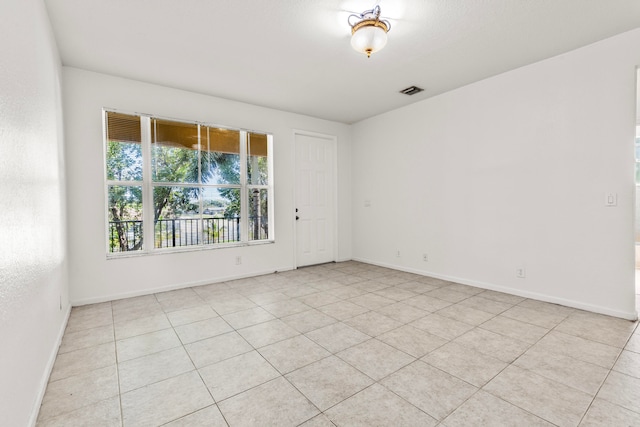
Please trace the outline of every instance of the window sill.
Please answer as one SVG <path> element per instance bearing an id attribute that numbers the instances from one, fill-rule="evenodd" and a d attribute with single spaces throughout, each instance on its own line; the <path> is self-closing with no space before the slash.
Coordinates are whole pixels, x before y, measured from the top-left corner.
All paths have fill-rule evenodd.
<path id="1" fill-rule="evenodd" d="M 261 240 L 259 241 L 221 244 L 217 245 L 180 247 L 176 248 L 162 248 L 154 249 L 151 251 L 139 251 L 108 253 L 106 255 L 107 260 L 127 258 L 173 254 L 191 252 L 196 252 L 227 249 L 274 244 L 276 240 Z"/>

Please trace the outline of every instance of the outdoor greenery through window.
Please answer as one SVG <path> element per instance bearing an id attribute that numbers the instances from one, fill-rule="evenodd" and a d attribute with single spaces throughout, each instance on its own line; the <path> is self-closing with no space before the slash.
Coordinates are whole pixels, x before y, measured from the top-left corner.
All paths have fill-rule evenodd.
<path id="1" fill-rule="evenodd" d="M 107 236 L 109 253 L 158 250 L 168 248 L 220 245 L 256 241 L 273 240 L 273 230 L 270 217 L 272 186 L 270 167 L 271 136 L 267 134 L 217 127 L 196 123 L 181 122 L 152 117 L 105 111 L 106 171 L 108 218 Z"/>

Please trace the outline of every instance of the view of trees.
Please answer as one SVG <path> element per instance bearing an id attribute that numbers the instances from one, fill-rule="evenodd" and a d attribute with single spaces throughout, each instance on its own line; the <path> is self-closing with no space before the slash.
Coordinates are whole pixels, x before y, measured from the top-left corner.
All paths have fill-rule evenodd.
<path id="1" fill-rule="evenodd" d="M 154 224 L 161 220 L 174 219 L 213 217 L 235 218 L 241 216 L 240 167 L 240 154 L 209 150 L 191 140 L 186 140 L 186 133 L 194 131 L 182 124 L 178 134 L 174 128 L 166 132 L 183 138 L 166 142 L 151 143 L 151 173 L 153 185 L 153 204 Z M 107 179 L 112 182 L 121 181 L 124 185 L 109 185 L 108 192 L 111 252 L 138 250 L 142 248 L 142 198 L 143 163 L 141 142 L 126 142 L 116 139 L 107 139 Z M 261 218 L 254 221 L 252 233 L 254 240 L 266 235 L 268 228 L 267 190 L 249 190 L 248 216 Z M 268 184 L 268 171 L 267 156 L 248 156 L 247 175 L 249 184 L 264 185 Z M 199 232 L 214 234 L 218 232 L 210 222 L 199 226 Z M 158 230 L 156 226 L 156 247 L 160 247 Z M 200 213 L 200 200 L 204 209 Z M 177 183 L 186 184 L 181 186 L 171 185 Z M 197 125 L 190 125 L 195 128 L 197 137 Z M 257 228 L 262 227 L 262 233 Z"/>
<path id="2" fill-rule="evenodd" d="M 142 246 L 142 239 L 128 239 L 133 223 L 128 221 L 142 221 L 142 186 L 110 186 L 108 190 L 109 216 L 109 221 L 114 223 L 116 234 L 111 236 L 112 245 L 117 244 L 120 251 L 133 250 L 139 250 Z M 141 145 L 134 143 L 126 143 L 115 141 L 109 141 L 107 148 L 107 179 L 122 181 L 142 181 L 142 160 Z M 135 230 L 132 231 L 135 237 Z"/>
<path id="3" fill-rule="evenodd" d="M 260 189 L 254 188 L 249 190 L 249 201 L 248 206 L 250 218 L 256 218 L 252 222 L 250 231 L 255 239 L 260 239 L 260 236 L 268 234 L 268 222 L 261 219 L 268 218 L 268 202 L 267 204 L 268 195 L 266 189 Z M 253 185 L 266 185 L 268 182 L 268 173 L 267 156 L 254 155 L 250 145 L 249 152 L 247 170 L 248 178 L 248 182 Z"/>

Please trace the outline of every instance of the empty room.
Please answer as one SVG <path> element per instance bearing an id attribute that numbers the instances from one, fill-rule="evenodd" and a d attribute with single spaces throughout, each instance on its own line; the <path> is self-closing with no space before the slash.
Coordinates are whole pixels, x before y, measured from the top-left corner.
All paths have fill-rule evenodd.
<path id="1" fill-rule="evenodd" d="M 184 1 L 6 0 L 0 3 L 0 237 L 0 424 L 8 426 L 640 426 L 640 333 L 637 328 L 636 256 L 640 151 L 640 3 L 634 0 L 497 0 L 456 2 L 442 0 Z"/>

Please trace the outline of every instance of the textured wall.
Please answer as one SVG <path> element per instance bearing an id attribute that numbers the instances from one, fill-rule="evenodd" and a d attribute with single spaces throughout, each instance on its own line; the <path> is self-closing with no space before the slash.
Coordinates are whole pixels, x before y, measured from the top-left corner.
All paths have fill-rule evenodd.
<path id="1" fill-rule="evenodd" d="M 67 164 L 69 211 L 69 255 L 71 300 L 73 304 L 82 304 L 166 290 L 172 288 L 290 269 L 294 266 L 294 177 L 295 173 L 293 129 L 310 131 L 337 136 L 338 140 L 336 197 L 338 210 L 336 258 L 340 260 L 351 259 L 350 168 L 350 126 L 343 124 L 275 110 L 68 67 L 63 67 L 63 77 L 66 145 L 68 149 Z M 225 248 L 106 259 L 106 213 L 104 191 L 104 157 L 102 119 L 102 108 L 112 108 L 126 112 L 140 112 L 179 119 L 199 121 L 273 133 L 274 170 L 275 243 Z M 236 265 L 235 256 L 242 256 L 242 265 Z"/>
<path id="2" fill-rule="evenodd" d="M 635 318 L 634 275 L 634 156 L 636 67 L 640 62 L 640 30 L 635 30 L 580 49 L 485 80 L 354 125 L 353 145 L 354 217 L 354 257 L 481 286 L 627 318 Z M 618 207 L 605 207 L 605 193 L 618 193 Z M 526 278 L 515 277 L 518 267 L 526 267 Z M 423 253 L 428 253 L 428 262 L 423 261 Z"/>
<path id="3" fill-rule="evenodd" d="M 65 320 L 68 296 L 66 272 L 64 182 L 59 74 L 60 66 L 44 6 L 40 0 L 5 0 L 0 3 L 0 14 L 3 18 L 0 27 L 0 141 L 0 400 L 1 425 L 24 427 L 35 414 L 57 347 L 60 332 Z"/>

